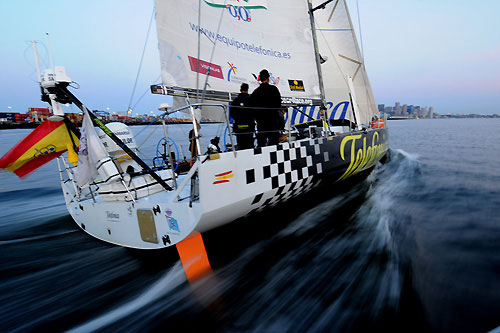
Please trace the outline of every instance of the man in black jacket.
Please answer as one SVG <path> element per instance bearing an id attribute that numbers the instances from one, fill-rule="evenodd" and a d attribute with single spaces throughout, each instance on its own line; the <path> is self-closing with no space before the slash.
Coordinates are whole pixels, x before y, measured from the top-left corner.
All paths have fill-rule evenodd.
<path id="1" fill-rule="evenodd" d="M 259 74 L 260 86 L 254 90 L 247 102 L 247 105 L 251 106 L 255 114 L 255 118 L 257 123 L 257 141 L 259 148 L 268 145 L 275 145 L 279 143 L 280 131 L 282 128 L 282 121 L 279 112 L 281 112 L 281 96 L 279 90 L 276 86 L 269 84 L 269 72 L 264 68 Z"/>
<path id="2" fill-rule="evenodd" d="M 250 96 L 248 92 L 249 87 L 247 83 L 243 83 L 240 88 L 240 94 L 232 101 L 230 109 L 230 116 L 234 119 L 233 130 L 236 135 L 237 141 L 237 146 L 238 150 L 254 148 L 254 143 L 255 121 L 253 112 L 245 105 Z"/>

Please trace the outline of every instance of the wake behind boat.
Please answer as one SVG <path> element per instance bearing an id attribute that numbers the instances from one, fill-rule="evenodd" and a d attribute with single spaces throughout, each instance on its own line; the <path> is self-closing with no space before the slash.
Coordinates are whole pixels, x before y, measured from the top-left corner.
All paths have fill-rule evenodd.
<path id="1" fill-rule="evenodd" d="M 191 118 L 197 154 L 190 169 L 181 172 L 168 144 L 164 153 L 150 166 L 141 158 L 133 136 L 126 125 L 119 123 L 104 124 L 68 89 L 70 81 L 61 67 L 46 71 L 40 80 L 44 99 L 51 104 L 57 119 L 45 122 L 52 125 L 31 135 L 0 160 L 0 166 L 23 175 L 50 159 L 58 157 L 61 184 L 68 211 L 82 230 L 99 239 L 122 246 L 143 249 L 162 248 L 181 243 L 197 232 L 204 232 L 309 191 L 322 181 L 332 185 L 362 171 L 372 168 L 387 153 L 387 129 L 377 110 L 347 8 L 344 0 L 322 2 L 249 0 L 244 2 L 215 0 L 197 1 L 172 1 L 156 0 L 156 7 L 160 54 L 162 67 L 162 83 L 151 87 L 152 93 L 174 95 L 174 108 L 166 110 L 162 116 L 165 141 L 169 137 L 165 120 L 174 112 L 188 112 Z M 255 89 L 258 84 L 256 75 L 263 65 L 271 71 L 271 81 L 282 93 L 282 106 L 287 107 L 286 124 L 282 142 L 276 145 L 236 150 L 229 114 L 229 104 L 244 81 Z M 207 150 L 200 143 L 197 125 L 203 118 L 225 123 L 229 139 L 222 152 L 201 153 Z M 85 115 L 81 133 L 65 118 L 60 104 L 69 102 L 78 106 Z"/>

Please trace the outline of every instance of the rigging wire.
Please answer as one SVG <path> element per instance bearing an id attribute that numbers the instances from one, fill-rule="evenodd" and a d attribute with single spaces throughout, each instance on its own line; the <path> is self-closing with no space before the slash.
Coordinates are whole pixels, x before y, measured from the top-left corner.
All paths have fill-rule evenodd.
<path id="1" fill-rule="evenodd" d="M 135 108 L 146 94 L 149 92 L 150 92 L 150 88 L 148 87 L 145 91 L 138 99 L 135 104 L 131 107 L 131 109 L 135 109 Z M 157 82 L 161 77 L 161 73 L 160 75 L 158 75 L 156 79 L 152 82 Z M 127 110 L 130 110 L 130 106 L 129 109 Z"/>
<path id="2" fill-rule="evenodd" d="M 218 25 L 216 35 L 219 35 L 221 25 L 223 16 L 224 13 L 226 8 L 225 8 L 227 0 L 225 0 L 224 3 L 224 7 L 221 11 L 221 15 L 220 16 Z M 202 100 L 201 102 L 203 103 L 205 98 L 206 90 L 208 83 L 209 73 L 207 73 L 205 79 L 205 81 L 203 89 Z M 210 63 L 212 63 L 215 50 L 217 43 L 217 38 L 214 38 L 213 45 L 210 58 Z"/>
<path id="3" fill-rule="evenodd" d="M 140 61 L 138 70 L 135 81 L 130 99 L 127 110 L 130 110 L 135 91 L 140 73 L 142 66 L 145 53 L 149 37 L 152 24 L 155 12 L 155 8 L 153 8 L 149 24 L 145 42 Z"/>
<path id="4" fill-rule="evenodd" d="M 198 7 L 198 38 L 197 42 L 198 42 L 197 48 L 197 53 L 196 72 L 197 72 L 196 77 L 196 102 L 199 102 L 199 77 L 200 59 L 201 45 L 200 47 L 201 37 L 201 0 L 199 0 Z"/>
<path id="5" fill-rule="evenodd" d="M 364 62 L 364 53 L 363 44 L 362 31 L 361 27 L 360 16 L 359 5 L 358 0 L 356 0 L 357 11 L 358 21 L 359 33 L 360 37 L 361 51 L 362 62 Z"/>

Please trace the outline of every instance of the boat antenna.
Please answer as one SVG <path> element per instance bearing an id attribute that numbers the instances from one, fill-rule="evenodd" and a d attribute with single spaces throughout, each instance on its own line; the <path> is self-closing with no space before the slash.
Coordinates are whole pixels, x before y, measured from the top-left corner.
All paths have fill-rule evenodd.
<path id="1" fill-rule="evenodd" d="M 34 54 L 35 62 L 38 78 L 38 82 L 41 83 L 41 74 L 38 55 L 37 49 L 37 45 L 36 47 L 37 42 L 34 40 L 32 40 L 32 46 Z"/>
<path id="2" fill-rule="evenodd" d="M 358 0 L 356 0 L 357 11 L 358 21 L 359 31 L 360 37 L 361 51 L 361 55 L 364 62 L 364 51 L 363 46 L 362 31 L 360 17 L 359 5 Z"/>
<path id="3" fill-rule="evenodd" d="M 143 49 L 137 73 L 135 81 L 131 95 L 127 109 L 128 112 L 130 112 L 131 108 L 132 101 L 134 96 L 138 80 L 141 70 L 145 53 L 152 24 L 155 12 L 155 8 L 153 6 L 153 9 L 150 20 L 147 32 Z"/>

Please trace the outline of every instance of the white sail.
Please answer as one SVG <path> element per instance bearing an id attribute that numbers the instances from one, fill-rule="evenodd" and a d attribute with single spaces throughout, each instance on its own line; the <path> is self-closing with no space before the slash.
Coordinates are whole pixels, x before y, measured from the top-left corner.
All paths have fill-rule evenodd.
<path id="1" fill-rule="evenodd" d="M 253 0 L 182 0 L 156 0 L 157 24 L 162 72 L 162 81 L 165 86 L 226 92 L 238 94 L 241 83 L 248 83 L 252 92 L 258 85 L 257 77 L 260 70 L 267 69 L 271 75 L 270 81 L 279 88 L 282 96 L 310 100 L 320 100 L 319 80 L 316 67 L 307 0 L 275 0 L 271 1 Z M 200 36 L 198 57 L 198 35 L 200 31 Z M 201 17 L 198 25 L 199 12 Z"/>
<path id="2" fill-rule="evenodd" d="M 360 119 L 356 119 L 358 123 L 365 124 L 369 123 L 373 115 L 379 115 L 358 44 L 345 0 L 337 0 L 329 3 L 324 10 L 318 10 L 314 12 L 319 52 L 326 61 L 321 65 L 325 89 L 326 99 L 329 103 L 329 116 L 334 113 L 333 119 L 348 119 L 354 121 L 349 91 L 347 76 L 351 77 L 353 84 L 360 115 Z M 319 5 L 322 1 L 313 1 L 314 5 Z"/>

